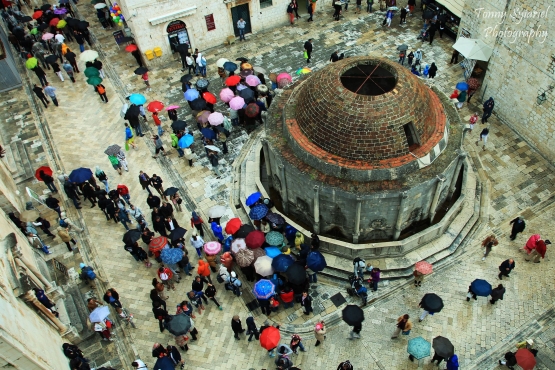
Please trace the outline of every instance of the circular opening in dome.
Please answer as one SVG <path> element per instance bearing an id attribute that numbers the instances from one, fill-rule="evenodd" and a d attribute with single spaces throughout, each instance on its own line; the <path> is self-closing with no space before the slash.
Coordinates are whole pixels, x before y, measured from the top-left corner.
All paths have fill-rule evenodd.
<path id="1" fill-rule="evenodd" d="M 344 87 L 356 94 L 374 96 L 384 94 L 392 90 L 396 85 L 397 81 L 395 76 L 389 71 L 380 65 L 364 64 L 359 64 L 345 71 L 340 78 Z"/>

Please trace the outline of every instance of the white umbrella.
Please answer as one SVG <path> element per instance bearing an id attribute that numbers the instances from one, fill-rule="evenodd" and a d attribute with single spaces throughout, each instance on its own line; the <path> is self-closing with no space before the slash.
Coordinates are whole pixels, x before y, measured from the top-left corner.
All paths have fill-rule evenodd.
<path id="1" fill-rule="evenodd" d="M 463 37 L 459 37 L 459 38 L 453 46 L 453 48 L 460 52 L 465 58 L 470 59 L 484 61 L 488 61 L 491 56 L 493 49 L 487 45 L 482 41 L 478 39 L 471 39 Z"/>
<path id="2" fill-rule="evenodd" d="M 225 206 L 217 205 L 212 207 L 207 211 L 208 216 L 211 218 L 218 218 L 222 217 L 225 213 L 227 209 Z"/>
<path id="3" fill-rule="evenodd" d="M 211 150 L 217 152 L 221 152 L 221 150 L 217 147 L 213 145 L 206 145 L 205 147 L 206 149 Z"/>
<path id="4" fill-rule="evenodd" d="M 101 9 L 106 7 L 106 4 L 104 3 L 99 3 L 93 6 L 95 7 L 93 8 L 97 9 Z"/>
<path id="5" fill-rule="evenodd" d="M 105 318 L 109 316 L 110 312 L 108 306 L 101 306 L 92 311 L 89 317 L 91 323 L 102 322 Z"/>
<path id="6" fill-rule="evenodd" d="M 97 52 L 93 50 L 87 50 L 80 54 L 79 59 L 84 62 L 93 61 L 99 56 L 98 52 Z"/>
<path id="7" fill-rule="evenodd" d="M 267 256 L 261 256 L 255 261 L 254 266 L 256 273 L 257 273 L 262 276 L 267 276 L 271 275 L 275 272 L 274 271 L 272 267 L 272 261 L 273 259 Z"/>
<path id="8" fill-rule="evenodd" d="M 237 253 L 241 250 L 243 249 L 247 249 L 245 239 L 241 238 L 237 238 L 239 239 L 234 239 L 231 244 L 231 249 L 232 253 Z"/>
<path id="9" fill-rule="evenodd" d="M 267 73 L 266 70 L 260 67 L 256 67 L 255 65 L 254 70 L 257 74 L 258 73 L 266 74 Z"/>
<path id="10" fill-rule="evenodd" d="M 225 58 L 221 58 L 216 61 L 216 63 L 217 67 L 222 68 L 223 68 L 224 64 L 229 61 L 229 60 Z"/>

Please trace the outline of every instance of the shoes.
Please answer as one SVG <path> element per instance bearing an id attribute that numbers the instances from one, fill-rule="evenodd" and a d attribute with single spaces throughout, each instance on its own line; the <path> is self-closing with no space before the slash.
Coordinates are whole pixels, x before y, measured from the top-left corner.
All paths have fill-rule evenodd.
<path id="1" fill-rule="evenodd" d="M 422 319 L 419 319 L 418 322 L 422 322 Z"/>
<path id="2" fill-rule="evenodd" d="M 483 261 L 487 258 L 485 257 L 483 257 L 482 260 Z"/>
<path id="3" fill-rule="evenodd" d="M 76 209 L 82 209 L 82 207 L 76 207 Z"/>
<path id="4" fill-rule="evenodd" d="M 218 308 L 220 311 L 224 309 L 220 306 L 218 306 Z"/>
<path id="5" fill-rule="evenodd" d="M 470 298 L 468 297 L 466 298 L 467 302 L 470 301 Z"/>
<path id="6" fill-rule="evenodd" d="M 535 261 L 537 262 L 533 262 L 536 263 L 540 263 L 542 261 Z"/>

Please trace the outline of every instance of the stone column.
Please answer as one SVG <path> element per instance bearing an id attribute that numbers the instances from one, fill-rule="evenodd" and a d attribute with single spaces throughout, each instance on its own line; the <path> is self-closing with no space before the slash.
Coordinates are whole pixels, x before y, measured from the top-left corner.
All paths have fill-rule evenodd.
<path id="1" fill-rule="evenodd" d="M 68 330 L 67 326 L 63 323 L 48 309 L 37 299 L 33 291 L 29 290 L 23 297 L 26 301 L 31 303 L 45 315 L 58 329 L 60 333 L 64 333 Z"/>
<path id="2" fill-rule="evenodd" d="M 398 240 L 400 236 L 400 234 L 402 230 L 402 222 L 405 211 L 406 200 L 408 196 L 407 191 L 402 191 L 400 194 L 400 200 L 399 211 L 397 217 L 396 223 L 395 224 L 393 240 Z"/>
<path id="3" fill-rule="evenodd" d="M 455 191 L 456 187 L 457 179 L 458 179 L 461 168 L 464 163 L 465 159 L 467 156 L 467 152 L 461 149 L 457 149 L 458 156 L 458 160 L 453 177 L 452 177 L 450 186 L 449 187 L 447 199 L 451 199 Z"/>
<path id="4" fill-rule="evenodd" d="M 286 180 L 284 168 L 284 164 L 279 164 L 278 169 L 279 167 L 281 183 L 282 191 L 281 193 L 282 197 L 282 206 L 285 213 L 288 213 L 288 196 Z"/>
<path id="5" fill-rule="evenodd" d="M 445 178 L 446 177 L 441 174 L 437 176 L 437 180 L 436 187 L 433 199 L 430 208 L 430 213 L 429 211 L 430 219 L 430 224 L 432 223 L 436 212 L 440 194 L 443 186 L 444 181 L 445 183 Z"/>
<path id="6" fill-rule="evenodd" d="M 314 190 L 313 207 L 313 212 L 314 218 L 313 229 L 315 234 L 319 234 L 320 232 L 319 217 L 320 217 L 319 210 L 319 186 L 315 185 L 313 189 Z"/>
<path id="7" fill-rule="evenodd" d="M 272 177 L 272 171 L 270 159 L 270 153 L 267 139 L 263 138 L 265 139 L 262 139 L 262 144 L 265 162 L 265 165 L 269 183 L 269 185 L 271 185 L 273 180 Z"/>
<path id="8" fill-rule="evenodd" d="M 11 247 L 14 258 L 16 261 L 19 260 L 29 272 L 32 276 L 32 278 L 40 280 L 44 287 L 45 292 L 49 293 L 56 289 L 46 278 L 36 267 L 36 266 L 25 258 L 21 252 L 20 247 L 16 244 Z M 15 235 L 14 238 L 15 240 Z"/>
<path id="9" fill-rule="evenodd" d="M 362 198 L 358 197 L 356 199 L 356 211 L 355 226 L 353 234 L 353 243 L 358 243 L 360 234 L 360 226 L 361 212 Z"/>

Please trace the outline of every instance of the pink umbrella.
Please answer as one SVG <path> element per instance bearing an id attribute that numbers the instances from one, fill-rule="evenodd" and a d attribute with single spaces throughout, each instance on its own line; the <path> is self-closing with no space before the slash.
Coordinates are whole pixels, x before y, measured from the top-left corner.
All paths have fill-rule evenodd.
<path id="1" fill-rule="evenodd" d="M 230 100 L 229 104 L 231 108 L 231 109 L 236 110 L 242 109 L 245 104 L 245 102 L 243 98 L 237 96 Z"/>
<path id="2" fill-rule="evenodd" d="M 215 241 L 211 241 L 204 244 L 204 249 L 205 253 L 211 255 L 215 255 L 219 253 L 221 249 L 221 245 L 220 243 Z"/>
<path id="3" fill-rule="evenodd" d="M 260 85 L 261 83 L 260 79 L 256 76 L 252 75 L 250 75 L 246 77 L 246 80 L 245 80 L 248 85 L 253 87 L 256 86 Z"/>
<path id="4" fill-rule="evenodd" d="M 221 113 L 217 112 L 214 112 L 208 116 L 208 122 L 213 126 L 217 126 L 223 123 L 224 119 L 224 117 Z"/>
<path id="5" fill-rule="evenodd" d="M 197 114 L 197 122 L 201 123 L 205 123 L 208 122 L 208 117 L 209 117 L 211 113 L 208 111 L 202 111 Z"/>
<path id="6" fill-rule="evenodd" d="M 278 83 L 283 79 L 287 79 L 287 80 L 289 83 L 292 82 L 292 76 L 287 73 L 283 72 L 278 75 L 276 79 Z"/>
<path id="7" fill-rule="evenodd" d="M 170 110 L 177 109 L 180 107 L 176 105 L 171 105 L 165 108 L 166 111 Z"/>
<path id="8" fill-rule="evenodd" d="M 231 101 L 230 100 L 234 98 L 235 96 L 234 92 L 231 89 L 227 88 L 223 88 L 220 93 L 220 97 L 222 101 L 227 103 Z"/>
<path id="9" fill-rule="evenodd" d="M 44 35 L 43 33 L 42 39 L 44 40 L 48 40 L 53 38 L 54 36 L 54 34 L 50 33 L 45 33 Z"/>

